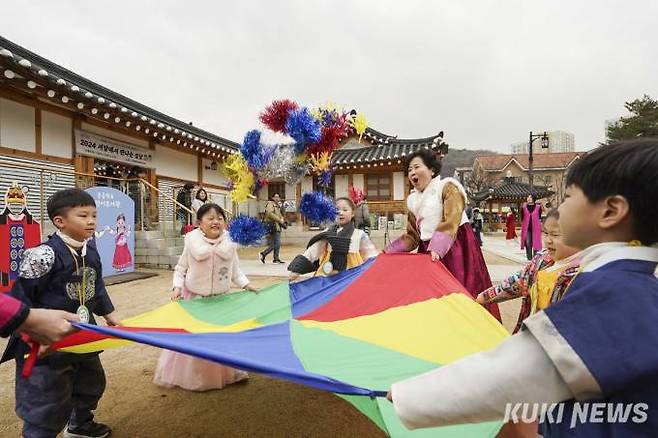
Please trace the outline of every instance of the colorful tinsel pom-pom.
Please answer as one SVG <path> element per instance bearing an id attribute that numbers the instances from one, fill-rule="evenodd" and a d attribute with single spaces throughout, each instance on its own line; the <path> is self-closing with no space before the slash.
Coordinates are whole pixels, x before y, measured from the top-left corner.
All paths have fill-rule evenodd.
<path id="1" fill-rule="evenodd" d="M 311 193 L 306 193 L 302 196 L 299 209 L 300 213 L 310 221 L 322 224 L 323 223 L 329 223 L 335 221 L 337 212 L 336 207 L 332 199 L 320 192 L 309 192 Z"/>
<path id="2" fill-rule="evenodd" d="M 321 136 L 321 126 L 318 120 L 317 121 L 306 107 L 300 108 L 302 109 L 290 111 L 288 119 L 286 123 L 286 131 L 296 142 L 295 147 L 296 153 L 300 154 L 304 152 L 307 144 L 320 142 Z"/>
<path id="3" fill-rule="evenodd" d="M 270 129 L 276 132 L 286 133 L 286 125 L 290 111 L 294 111 L 298 108 L 298 104 L 288 99 L 281 100 L 275 100 L 261 113 L 259 118 L 262 123 Z"/>
<path id="4" fill-rule="evenodd" d="M 256 245 L 260 244 L 266 233 L 265 225 L 258 219 L 247 215 L 241 214 L 231 220 L 228 226 L 228 232 L 231 240 L 241 245 L 246 246 Z"/>

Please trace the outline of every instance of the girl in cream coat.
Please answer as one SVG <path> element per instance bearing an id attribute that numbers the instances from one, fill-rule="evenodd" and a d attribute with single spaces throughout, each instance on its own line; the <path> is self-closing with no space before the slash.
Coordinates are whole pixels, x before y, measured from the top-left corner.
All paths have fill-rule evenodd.
<path id="1" fill-rule="evenodd" d="M 204 204 L 197 212 L 199 228 L 186 234 L 184 250 L 175 269 L 172 294 L 172 300 L 182 299 L 187 300 L 229 293 L 231 282 L 241 288 L 257 292 L 239 267 L 239 261 L 237 253 L 237 245 L 231 241 L 226 230 L 226 217 L 224 212 L 217 204 Z M 176 386 L 193 391 L 203 391 L 213 389 L 220 389 L 227 385 L 249 377 L 246 372 L 172 351 L 162 351 L 155 373 L 154 383 L 161 386 L 170 387 Z"/>

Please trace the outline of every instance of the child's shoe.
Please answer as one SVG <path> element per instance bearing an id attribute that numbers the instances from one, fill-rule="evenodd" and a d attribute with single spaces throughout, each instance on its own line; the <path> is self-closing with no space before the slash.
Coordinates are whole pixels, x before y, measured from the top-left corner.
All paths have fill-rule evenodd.
<path id="1" fill-rule="evenodd" d="M 104 424 L 92 421 L 81 426 L 73 427 L 69 426 L 64 430 L 63 437 L 66 438 L 103 438 L 108 437 L 111 433 L 111 428 Z"/>

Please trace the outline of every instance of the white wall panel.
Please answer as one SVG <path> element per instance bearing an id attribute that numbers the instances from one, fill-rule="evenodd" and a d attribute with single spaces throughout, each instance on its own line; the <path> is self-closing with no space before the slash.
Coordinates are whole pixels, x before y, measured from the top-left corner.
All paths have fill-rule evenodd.
<path id="1" fill-rule="evenodd" d="M 36 152 L 35 113 L 35 108 L 6 99 L 0 98 L 0 146 L 8 148 L 32 152 Z"/>
<path id="2" fill-rule="evenodd" d="M 72 158 L 72 145 L 73 141 L 72 128 L 72 119 L 68 117 L 46 111 L 41 111 L 42 150 L 42 154 L 70 159 Z"/>

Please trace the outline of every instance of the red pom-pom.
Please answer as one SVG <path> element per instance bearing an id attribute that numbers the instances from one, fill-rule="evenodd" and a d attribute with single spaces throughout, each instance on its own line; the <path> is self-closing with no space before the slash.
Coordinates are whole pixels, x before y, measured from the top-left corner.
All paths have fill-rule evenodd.
<path id="1" fill-rule="evenodd" d="M 321 138 L 319 142 L 311 144 L 307 147 L 307 154 L 314 154 L 324 152 L 333 152 L 337 148 L 342 132 L 342 128 L 339 126 L 333 125 L 335 126 L 326 126 L 322 127 L 321 134 Z"/>
<path id="2" fill-rule="evenodd" d="M 259 118 L 262 123 L 270 129 L 276 132 L 280 132 L 285 133 L 285 128 L 288 116 L 290 110 L 296 110 L 298 107 L 297 103 L 287 99 L 281 100 L 274 100 L 270 106 L 266 107 L 264 111 L 260 114 Z"/>
<path id="3" fill-rule="evenodd" d="M 365 197 L 365 193 L 361 189 L 354 187 L 350 187 L 349 191 L 349 195 L 350 199 L 354 202 L 355 205 L 359 205 L 363 200 Z"/>

